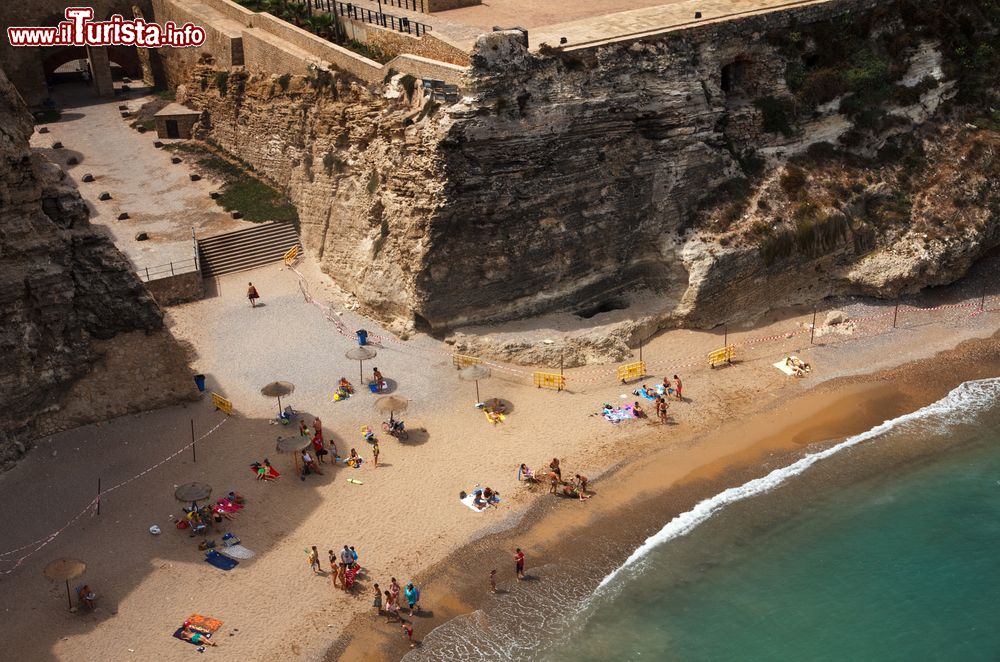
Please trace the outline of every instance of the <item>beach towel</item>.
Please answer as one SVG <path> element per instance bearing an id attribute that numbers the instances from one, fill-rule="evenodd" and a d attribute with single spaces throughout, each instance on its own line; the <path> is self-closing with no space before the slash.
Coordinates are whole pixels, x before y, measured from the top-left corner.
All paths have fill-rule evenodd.
<path id="1" fill-rule="evenodd" d="M 242 545 L 240 539 L 231 533 L 225 533 L 222 539 L 222 547 L 217 550 L 224 555 L 233 559 L 246 560 L 254 557 L 255 553 L 251 550 Z"/>
<path id="2" fill-rule="evenodd" d="M 793 368 L 786 364 L 786 360 L 783 359 L 771 365 L 779 370 L 785 374 L 789 376 L 794 376 L 795 372 Z"/>
<path id="3" fill-rule="evenodd" d="M 481 493 L 482 489 L 475 489 L 464 498 L 460 500 L 461 502 L 476 513 L 480 513 L 488 509 L 488 507 L 486 507 L 481 510 L 474 505 L 476 495 Z M 500 496 L 495 496 L 490 500 L 490 505 L 497 505 L 500 501 Z"/>
<path id="4" fill-rule="evenodd" d="M 186 643 L 198 646 L 202 645 L 201 643 L 197 643 L 183 638 L 181 635 L 184 629 L 183 627 L 179 627 L 173 634 L 173 638 L 174 637 Z M 211 638 L 211 633 L 206 633 L 205 636 L 206 640 Z"/>
<path id="5" fill-rule="evenodd" d="M 507 419 L 504 414 L 493 415 L 497 418 L 491 416 L 490 412 L 485 412 L 484 410 L 484 414 L 488 422 L 495 425 L 499 422 L 503 422 Z"/>
<path id="6" fill-rule="evenodd" d="M 204 616 L 196 613 L 188 617 L 185 621 L 190 629 L 209 634 L 216 632 L 224 623 L 220 620 Z"/>
<path id="7" fill-rule="evenodd" d="M 656 396 L 651 395 L 645 392 L 641 389 L 636 389 L 632 394 L 640 396 L 650 401 L 655 400 Z"/>
<path id="8" fill-rule="evenodd" d="M 632 405 L 627 405 L 619 408 L 605 409 L 602 416 L 607 420 L 613 423 L 617 423 L 625 420 L 637 418 L 633 410 Z"/>
<path id="9" fill-rule="evenodd" d="M 238 565 L 238 561 L 227 557 L 214 550 L 209 550 L 204 560 L 215 567 L 225 571 L 229 571 Z"/>

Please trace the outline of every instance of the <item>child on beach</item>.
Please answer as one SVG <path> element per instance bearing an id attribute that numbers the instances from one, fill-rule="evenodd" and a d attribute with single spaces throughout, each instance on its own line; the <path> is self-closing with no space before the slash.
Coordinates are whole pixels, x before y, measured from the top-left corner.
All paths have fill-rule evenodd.
<path id="1" fill-rule="evenodd" d="M 312 546 L 311 551 L 307 551 L 307 559 L 311 568 L 315 574 L 319 574 L 321 572 L 321 568 L 318 551 L 316 546 Z"/>
<path id="2" fill-rule="evenodd" d="M 382 593 L 378 583 L 373 584 L 374 592 L 374 596 L 373 607 L 375 608 L 377 617 L 382 615 Z"/>
<path id="3" fill-rule="evenodd" d="M 413 640 L 413 632 L 412 623 L 409 621 L 403 620 L 402 623 L 403 634 L 409 641 L 410 648 L 414 648 L 416 644 Z"/>
<path id="4" fill-rule="evenodd" d="M 380 449 L 377 440 L 372 444 L 373 462 L 373 466 L 376 467 L 378 466 Z"/>
<path id="5" fill-rule="evenodd" d="M 514 556 L 516 575 L 516 580 L 519 581 L 524 577 L 524 573 L 525 555 L 520 548 L 516 548 L 516 552 Z"/>

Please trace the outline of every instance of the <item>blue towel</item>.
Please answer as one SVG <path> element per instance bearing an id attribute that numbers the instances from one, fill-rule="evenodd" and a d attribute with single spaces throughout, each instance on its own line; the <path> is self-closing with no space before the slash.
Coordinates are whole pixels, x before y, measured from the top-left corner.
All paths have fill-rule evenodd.
<path id="1" fill-rule="evenodd" d="M 206 555 L 205 560 L 208 563 L 224 571 L 229 571 L 238 565 L 238 561 L 227 557 L 214 550 L 210 550 Z"/>

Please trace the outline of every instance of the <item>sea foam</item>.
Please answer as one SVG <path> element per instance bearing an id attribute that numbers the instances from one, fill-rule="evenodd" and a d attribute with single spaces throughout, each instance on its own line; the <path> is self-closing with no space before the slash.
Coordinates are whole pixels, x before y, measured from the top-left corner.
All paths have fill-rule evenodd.
<path id="1" fill-rule="evenodd" d="M 730 488 L 697 504 L 694 508 L 677 516 L 635 550 L 622 565 L 607 575 L 595 591 L 600 592 L 625 570 L 643 559 L 655 548 L 671 540 L 687 534 L 725 506 L 768 491 L 779 486 L 790 478 L 801 474 L 814 464 L 843 450 L 913 424 L 943 428 L 966 421 L 977 412 L 995 406 L 1000 400 L 1000 377 L 966 382 L 953 389 L 947 396 L 923 408 L 884 422 L 862 433 L 853 436 L 827 449 L 807 455 L 790 465 L 736 487 Z"/>

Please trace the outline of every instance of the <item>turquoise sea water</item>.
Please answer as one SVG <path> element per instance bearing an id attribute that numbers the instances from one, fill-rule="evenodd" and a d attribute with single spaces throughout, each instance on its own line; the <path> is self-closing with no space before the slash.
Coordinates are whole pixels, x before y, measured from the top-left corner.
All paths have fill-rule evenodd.
<path id="1" fill-rule="evenodd" d="M 732 661 L 763 660 L 1000 660 L 1000 415 L 994 402 L 984 411 L 973 404 L 950 414 L 948 422 L 917 420 L 871 444 L 938 441 L 950 450 L 919 463 L 908 463 L 854 482 L 845 477 L 865 459 L 863 451 L 836 454 L 772 491 L 725 507 L 691 532 L 650 549 L 634 567 L 607 581 L 556 644 L 536 656 L 542 659 Z M 838 484 L 817 489 L 817 480 Z"/>
<path id="2" fill-rule="evenodd" d="M 539 581 L 485 602 L 480 610 L 447 622 L 430 633 L 405 660 L 640 661 L 644 660 L 692 662 L 989 660 L 1000 661 L 1000 433 L 1000 378 L 964 383 L 940 401 L 845 440 L 830 440 L 826 447 L 759 478 L 720 492 L 667 522 L 623 563 L 609 550 L 532 569 Z"/>

